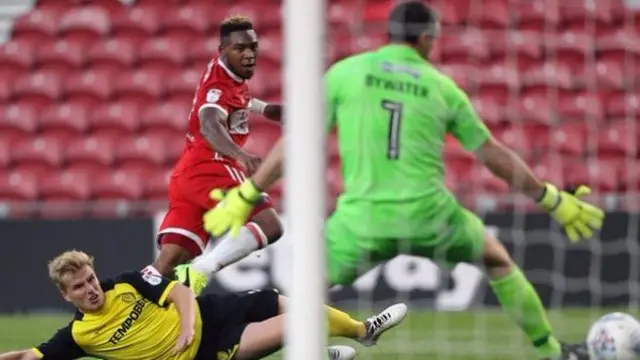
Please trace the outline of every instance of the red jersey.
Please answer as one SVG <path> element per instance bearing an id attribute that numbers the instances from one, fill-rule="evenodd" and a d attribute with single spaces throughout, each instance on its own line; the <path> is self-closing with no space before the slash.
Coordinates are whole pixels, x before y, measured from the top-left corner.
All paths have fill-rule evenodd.
<path id="1" fill-rule="evenodd" d="M 217 108 L 227 115 L 227 125 L 229 134 L 236 144 L 243 146 L 249 136 L 249 127 L 248 123 L 251 99 L 246 81 L 236 75 L 218 58 L 214 58 L 209 63 L 206 71 L 201 79 L 195 94 L 189 117 L 189 124 L 186 145 L 176 170 L 206 162 L 214 161 L 235 163 L 232 159 L 225 157 L 215 151 L 204 137 L 200 134 L 200 126 L 199 113 L 201 109 L 209 107 Z"/>

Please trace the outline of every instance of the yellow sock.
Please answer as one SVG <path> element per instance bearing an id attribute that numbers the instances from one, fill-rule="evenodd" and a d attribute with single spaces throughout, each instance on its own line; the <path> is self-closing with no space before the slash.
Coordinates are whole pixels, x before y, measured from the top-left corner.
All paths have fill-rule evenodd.
<path id="1" fill-rule="evenodd" d="M 327 306 L 329 329 L 329 336 L 348 337 L 348 338 L 357 339 L 364 336 L 367 333 L 363 322 L 352 319 L 348 314 L 334 308 Z"/>

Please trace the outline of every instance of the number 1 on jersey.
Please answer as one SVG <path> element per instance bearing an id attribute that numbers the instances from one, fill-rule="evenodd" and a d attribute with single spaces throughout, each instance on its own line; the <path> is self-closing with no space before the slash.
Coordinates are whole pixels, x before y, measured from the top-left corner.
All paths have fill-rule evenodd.
<path id="1" fill-rule="evenodd" d="M 394 160 L 398 159 L 399 155 L 399 146 L 400 128 L 401 124 L 403 107 L 402 103 L 392 101 L 388 100 L 383 100 L 381 104 L 383 108 L 389 112 L 389 130 L 388 139 L 387 158 Z"/>

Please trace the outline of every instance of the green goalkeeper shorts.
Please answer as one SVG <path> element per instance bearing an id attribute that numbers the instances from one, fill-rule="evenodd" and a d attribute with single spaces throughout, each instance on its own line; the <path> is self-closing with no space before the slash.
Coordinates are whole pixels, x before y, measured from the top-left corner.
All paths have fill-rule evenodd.
<path id="1" fill-rule="evenodd" d="M 348 226 L 349 222 L 343 219 L 338 211 L 331 215 L 326 225 L 325 234 L 327 249 L 329 284 L 334 285 L 345 285 L 353 283 L 358 277 L 380 263 L 402 254 L 426 257 L 436 262 L 452 265 L 462 262 L 474 262 L 480 258 L 483 250 L 485 231 L 484 224 L 476 215 L 462 207 L 458 206 L 456 211 L 446 221 L 443 227 L 444 233 L 423 235 L 410 238 L 398 239 L 360 236 L 352 231 Z"/>

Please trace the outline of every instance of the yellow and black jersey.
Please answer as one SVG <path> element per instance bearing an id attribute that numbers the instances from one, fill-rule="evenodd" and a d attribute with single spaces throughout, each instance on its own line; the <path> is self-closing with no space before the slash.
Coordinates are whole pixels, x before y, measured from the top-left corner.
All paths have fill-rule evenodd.
<path id="1" fill-rule="evenodd" d="M 131 272 L 101 283 L 102 288 L 105 293 L 105 303 L 100 311 L 91 313 L 82 313 L 78 311 L 73 321 L 67 326 L 61 329 L 49 340 L 32 350 L 41 358 L 47 360 L 67 360 L 90 356 L 106 359 L 131 360 L 169 359 L 184 360 L 194 359 L 200 344 L 202 325 L 199 307 L 196 301 L 196 335 L 192 344 L 184 351 L 178 354 L 172 354 L 180 331 L 180 318 L 175 306 L 166 302 L 169 293 L 176 282 L 158 276 Z"/>

